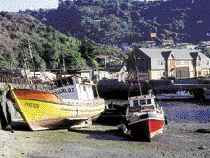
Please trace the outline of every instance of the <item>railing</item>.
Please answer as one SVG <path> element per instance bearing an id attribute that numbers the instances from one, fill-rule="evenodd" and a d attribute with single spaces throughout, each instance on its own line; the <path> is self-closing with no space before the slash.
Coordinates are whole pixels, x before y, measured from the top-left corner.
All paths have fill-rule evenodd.
<path id="1" fill-rule="evenodd" d="M 28 82 L 24 79 L 18 78 L 12 78 L 1 76 L 0 77 L 0 83 L 10 83 L 19 84 L 17 83 L 21 84 L 25 84 Z"/>

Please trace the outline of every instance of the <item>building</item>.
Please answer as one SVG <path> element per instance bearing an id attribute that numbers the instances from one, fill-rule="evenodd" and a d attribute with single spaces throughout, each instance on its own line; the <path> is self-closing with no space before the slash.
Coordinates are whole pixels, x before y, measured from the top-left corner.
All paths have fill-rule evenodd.
<path id="1" fill-rule="evenodd" d="M 109 72 L 110 76 L 110 79 L 117 79 L 119 81 L 125 81 L 127 77 L 127 69 L 125 65 L 109 65 L 111 66 L 107 67 L 106 71 Z"/>
<path id="2" fill-rule="evenodd" d="M 96 70 L 98 71 L 94 71 L 93 74 L 96 78 L 97 81 L 104 79 L 110 79 L 110 73 L 104 70 Z"/>
<path id="3" fill-rule="evenodd" d="M 210 41 L 201 41 L 199 44 L 198 48 L 201 49 L 205 48 L 209 48 L 210 46 Z"/>
<path id="4" fill-rule="evenodd" d="M 210 64 L 210 59 L 198 50 L 180 49 L 157 49 L 141 48 L 137 48 L 132 51 L 132 52 L 130 56 L 128 57 L 127 62 L 128 75 L 134 77 L 139 77 L 142 79 L 159 79 L 162 77 L 169 77 L 173 76 L 177 78 L 184 78 L 200 76 L 205 76 L 209 74 Z"/>
<path id="5" fill-rule="evenodd" d="M 58 7 L 59 8 L 64 8 L 72 6 L 74 1 L 72 0 L 59 0 Z"/>
<path id="6" fill-rule="evenodd" d="M 170 46 L 174 46 L 174 41 L 172 40 L 163 40 L 161 41 L 163 46 L 165 47 Z"/>
<path id="7" fill-rule="evenodd" d="M 98 56 L 94 56 L 96 57 L 96 61 L 99 67 L 104 67 L 105 68 L 109 65 L 111 64 L 112 66 L 114 62 L 116 64 L 117 63 L 122 64 L 123 61 L 120 59 L 112 56 L 102 55 L 96 55 Z"/>

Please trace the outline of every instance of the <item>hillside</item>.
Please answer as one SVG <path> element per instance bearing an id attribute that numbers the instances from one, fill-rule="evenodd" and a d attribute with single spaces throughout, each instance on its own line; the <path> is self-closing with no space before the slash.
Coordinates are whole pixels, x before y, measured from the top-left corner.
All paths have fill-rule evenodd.
<path id="1" fill-rule="evenodd" d="M 209 40 L 210 37 L 209 32 L 209 24 L 208 17 L 210 13 L 209 10 L 209 1 L 193 0 L 183 0 L 175 1 L 177 0 L 163 2 L 159 1 L 147 3 L 146 4 L 140 1 L 126 0 L 117 0 L 113 1 L 109 0 L 76 0 L 72 2 L 68 1 L 61 3 L 57 9 L 53 9 L 45 10 L 41 9 L 38 11 L 27 10 L 20 13 L 28 13 L 40 20 L 47 25 L 55 28 L 68 36 L 72 36 L 81 39 L 87 37 L 92 40 L 92 42 L 103 44 L 117 45 L 119 46 L 125 43 L 133 44 L 142 42 L 146 40 L 158 40 L 150 38 L 150 33 L 157 33 L 158 39 L 172 39 L 176 42 L 187 42 L 196 44 L 200 42 L 200 41 Z"/>
<path id="2" fill-rule="evenodd" d="M 123 57 L 116 49 L 104 46 L 102 47 L 97 47 L 92 44 L 89 39 L 85 38 L 81 41 L 73 37 L 68 37 L 57 30 L 51 26 L 47 26 L 32 16 L 28 14 L 1 12 L 0 15 L 0 66 L 3 68 L 11 68 L 11 64 L 10 60 L 14 61 L 15 65 L 20 68 L 26 67 L 22 59 L 26 59 L 28 67 L 33 70 L 32 64 L 34 61 L 36 69 L 43 69 L 56 70 L 62 68 L 64 62 L 68 69 L 77 69 L 86 68 L 90 67 L 92 62 L 94 59 L 94 55 L 98 53 L 103 53 L 112 55 L 120 57 Z M 12 68 L 14 68 L 14 64 L 12 64 Z M 30 50 L 32 51 L 30 55 Z"/>

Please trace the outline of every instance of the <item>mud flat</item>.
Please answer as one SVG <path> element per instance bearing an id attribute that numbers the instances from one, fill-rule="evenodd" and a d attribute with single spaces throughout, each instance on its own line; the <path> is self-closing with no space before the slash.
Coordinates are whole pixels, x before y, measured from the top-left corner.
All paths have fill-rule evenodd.
<path id="1" fill-rule="evenodd" d="M 143 157 L 147 158 L 152 157 L 168 157 L 172 158 L 179 157 L 210 157 L 210 133 L 201 133 L 196 131 L 199 129 L 210 129 L 210 123 L 179 123 L 171 121 L 164 129 L 164 133 L 153 138 L 151 142 L 135 141 L 129 135 L 125 135 L 117 130 L 116 126 L 105 126 L 96 124 L 87 128 L 83 128 L 69 131 L 66 129 L 42 131 L 28 131 L 27 126 L 24 122 L 13 123 L 14 133 L 0 130 L 0 135 L 1 139 L 0 144 L 0 157 L 29 157 L 33 158 L 44 157 L 52 157 L 91 158 L 97 158 L 101 157 L 106 158 Z"/>
<path id="2" fill-rule="evenodd" d="M 25 157 L 36 158 L 41 157 L 48 158 L 52 157 L 59 158 L 63 157 L 78 158 L 131 158 L 135 157 L 152 158 L 156 157 L 175 158 L 186 158 L 210 157 L 210 105 L 200 105 L 197 103 L 173 101 L 171 102 L 160 102 L 165 112 L 168 116 L 168 123 L 164 128 L 163 134 L 154 137 L 151 142 L 137 141 L 132 139 L 131 135 L 126 135 L 117 130 L 116 126 L 96 124 L 96 123 L 87 128 L 69 130 L 65 129 L 41 131 L 30 131 L 26 123 L 24 122 L 13 122 L 12 126 L 14 130 L 14 132 L 0 130 L 0 157 Z M 121 104 L 127 103 L 127 101 L 123 101 L 117 100 L 116 103 Z M 112 99 L 108 103 L 112 102 L 115 103 Z M 202 130 L 207 129 L 209 130 Z"/>

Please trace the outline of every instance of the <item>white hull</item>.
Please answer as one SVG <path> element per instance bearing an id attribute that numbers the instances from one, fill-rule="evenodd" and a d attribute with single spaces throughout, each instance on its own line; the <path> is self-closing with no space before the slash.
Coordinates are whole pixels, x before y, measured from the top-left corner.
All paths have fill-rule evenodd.
<path id="1" fill-rule="evenodd" d="M 194 98 L 194 94 L 190 94 L 186 92 L 180 91 L 176 92 L 178 93 L 172 94 L 162 94 L 156 95 L 156 98 L 159 99 L 189 99 Z"/>

